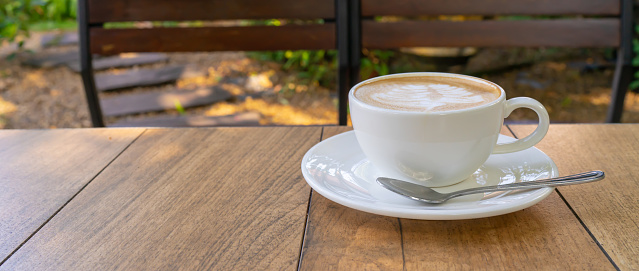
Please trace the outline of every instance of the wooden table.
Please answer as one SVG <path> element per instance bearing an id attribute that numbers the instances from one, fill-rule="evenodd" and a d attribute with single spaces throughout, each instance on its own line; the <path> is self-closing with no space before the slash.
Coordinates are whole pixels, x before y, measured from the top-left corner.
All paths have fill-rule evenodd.
<path id="1" fill-rule="evenodd" d="M 283 127 L 261 128 L 4 130 L 0 133 L 0 270 L 111 270 L 115 269 L 148 270 L 200 269 L 211 270 L 330 270 L 444 270 L 523 270 L 638 270 L 639 264 L 639 124 L 615 125 L 552 125 L 548 135 L 538 146 L 555 161 L 562 175 L 597 169 L 606 171 L 606 180 L 591 184 L 559 188 L 543 201 L 522 211 L 490 218 L 455 221 L 423 221 L 380 216 L 349 209 L 313 193 L 302 177 L 299 164 L 306 151 L 321 140 L 350 129 L 346 127 Z M 511 126 L 503 132 L 521 136 L 530 132 L 535 126 Z"/>

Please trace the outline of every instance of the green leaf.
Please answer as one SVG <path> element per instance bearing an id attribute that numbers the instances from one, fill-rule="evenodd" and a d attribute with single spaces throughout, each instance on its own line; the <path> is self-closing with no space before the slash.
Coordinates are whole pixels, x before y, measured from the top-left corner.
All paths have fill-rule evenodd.
<path id="1" fill-rule="evenodd" d="M 371 60 L 367 58 L 362 58 L 361 61 L 361 67 L 364 68 L 371 68 L 373 64 Z"/>
<path id="2" fill-rule="evenodd" d="M 380 69 L 378 71 L 379 74 L 382 75 L 387 75 L 389 72 L 388 66 L 386 64 L 382 64 L 381 66 L 380 64 Z"/>
<path id="3" fill-rule="evenodd" d="M 279 26 L 281 25 L 281 21 L 276 19 L 271 19 L 266 22 L 266 25 L 273 26 Z"/>
<path id="4" fill-rule="evenodd" d="M 286 62 L 282 67 L 284 70 L 289 70 L 293 64 L 294 64 L 295 60 L 294 58 L 289 58 Z"/>
<path id="5" fill-rule="evenodd" d="M 310 55 L 309 51 L 302 51 L 302 55 L 300 64 L 301 64 L 302 67 L 307 67 L 309 65 Z"/>
<path id="6" fill-rule="evenodd" d="M 31 0 L 30 2 L 30 6 L 32 7 L 39 6 L 44 6 L 50 1 L 44 0 Z"/>
<path id="7" fill-rule="evenodd" d="M 283 51 L 276 51 L 275 53 L 270 56 L 270 58 L 276 60 L 274 61 L 280 62 L 284 60 L 285 56 L 285 52 Z M 265 54 L 264 60 L 267 60 L 269 56 Z"/>
<path id="8" fill-rule="evenodd" d="M 561 107 L 569 107 L 572 103 L 572 99 L 571 99 L 568 97 L 564 98 L 561 103 Z"/>
<path id="9" fill-rule="evenodd" d="M 5 26 L 1 29 L 0 30 L 0 37 L 8 39 L 9 41 L 13 41 L 17 34 L 18 26 L 15 22 L 14 24 L 10 24 Z"/>
<path id="10" fill-rule="evenodd" d="M 184 115 L 186 114 L 185 111 L 184 107 L 183 107 L 178 99 L 175 99 L 174 102 L 175 107 L 178 112 L 180 115 Z"/>
<path id="11" fill-rule="evenodd" d="M 69 3 L 69 17 L 73 18 L 77 18 L 77 9 L 78 3 L 77 5 L 77 0 L 70 0 Z M 201 26 L 202 23 L 203 22 L 199 22 Z"/>
<path id="12" fill-rule="evenodd" d="M 635 80 L 631 82 L 628 87 L 630 88 L 628 89 L 634 90 L 639 89 L 639 80 Z"/>
<path id="13" fill-rule="evenodd" d="M 12 53 L 11 53 L 4 58 L 8 61 L 15 59 L 14 58 L 18 55 L 16 54 L 18 53 L 14 52 Z"/>
<path id="14" fill-rule="evenodd" d="M 293 58 L 293 54 L 294 55 L 292 51 L 291 50 L 287 50 L 284 55 L 287 59 Z"/>
<path id="15" fill-rule="evenodd" d="M 325 51 L 324 50 L 320 50 L 316 52 L 314 59 L 315 63 L 317 63 L 323 61 L 325 55 Z"/>
<path id="16" fill-rule="evenodd" d="M 178 26 L 178 22 L 174 21 L 164 21 L 163 23 L 162 21 L 162 26 L 167 27 L 176 27 Z"/>
<path id="17" fill-rule="evenodd" d="M 360 76 L 365 79 L 369 78 L 374 70 L 373 64 L 370 59 L 366 58 L 362 58 L 361 61 Z"/>
<path id="18" fill-rule="evenodd" d="M 318 66 L 313 76 L 312 81 L 314 82 L 319 80 L 325 74 L 327 69 L 326 68 L 325 66 Z"/>
<path id="19" fill-rule="evenodd" d="M 299 78 L 311 78 L 311 74 L 310 73 L 305 71 L 306 72 L 299 72 L 298 75 Z"/>

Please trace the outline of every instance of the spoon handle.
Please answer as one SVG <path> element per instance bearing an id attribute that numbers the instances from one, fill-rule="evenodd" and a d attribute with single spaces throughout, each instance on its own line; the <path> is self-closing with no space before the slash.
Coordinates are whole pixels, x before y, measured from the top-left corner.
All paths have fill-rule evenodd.
<path id="1" fill-rule="evenodd" d="M 515 183 L 509 184 L 490 186 L 480 187 L 456 191 L 449 194 L 449 197 L 455 197 L 472 194 L 510 190 L 529 189 L 545 187 L 551 187 L 569 185 L 597 181 L 603 179 L 605 176 L 604 172 L 600 171 L 593 171 L 589 172 L 578 174 L 555 178 L 533 181 Z"/>

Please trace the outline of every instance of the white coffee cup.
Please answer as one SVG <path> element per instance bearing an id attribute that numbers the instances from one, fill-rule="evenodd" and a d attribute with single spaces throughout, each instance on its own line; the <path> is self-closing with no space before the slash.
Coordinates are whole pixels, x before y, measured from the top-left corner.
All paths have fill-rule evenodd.
<path id="1" fill-rule="evenodd" d="M 364 154 L 385 177 L 397 178 L 411 181 L 431 187 L 438 187 L 450 185 L 460 182 L 472 175 L 488 158 L 492 154 L 515 152 L 532 147 L 544 137 L 549 127 L 549 116 L 542 104 L 532 98 L 520 97 L 506 100 L 505 91 L 495 83 L 479 78 L 456 74 L 423 72 L 425 73 L 405 73 L 382 76 L 363 81 L 352 88 L 349 93 L 350 114 L 357 140 Z M 423 112 L 398 110 L 372 105 L 359 99 L 355 94 L 361 86 L 381 80 L 391 80 L 404 77 L 435 77 L 457 81 L 461 80 L 474 84 L 485 84 L 496 89 L 498 97 L 490 102 L 473 107 L 439 112 Z M 522 107 L 534 110 L 538 114 L 539 124 L 535 131 L 526 137 L 504 144 L 496 144 L 505 118 L 514 110 Z"/>

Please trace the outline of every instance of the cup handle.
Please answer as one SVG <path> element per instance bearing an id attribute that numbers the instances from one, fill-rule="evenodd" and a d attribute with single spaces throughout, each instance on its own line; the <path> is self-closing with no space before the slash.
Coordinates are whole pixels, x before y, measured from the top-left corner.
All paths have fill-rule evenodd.
<path id="1" fill-rule="evenodd" d="M 504 117 L 505 118 L 509 116 L 511 112 L 518 108 L 529 108 L 536 112 L 540 121 L 535 131 L 529 135 L 521 139 L 519 139 L 513 142 L 502 144 L 497 144 L 493 150 L 494 154 L 508 153 L 523 150 L 531 147 L 538 143 L 546 134 L 549 128 L 549 116 L 543 105 L 534 99 L 525 97 L 519 97 L 510 99 L 505 102 Z"/>

